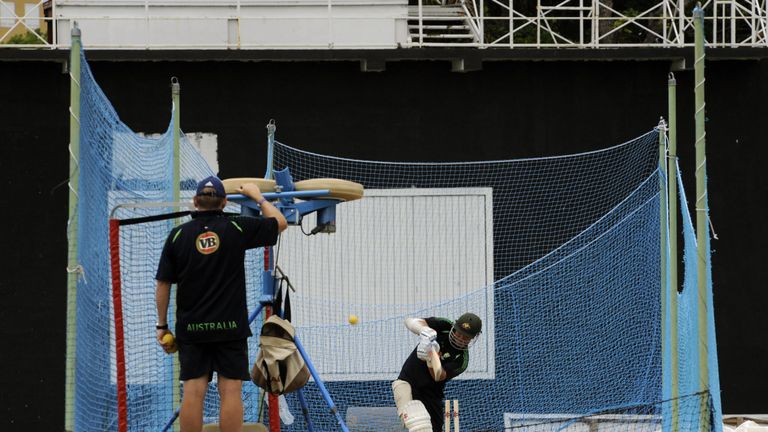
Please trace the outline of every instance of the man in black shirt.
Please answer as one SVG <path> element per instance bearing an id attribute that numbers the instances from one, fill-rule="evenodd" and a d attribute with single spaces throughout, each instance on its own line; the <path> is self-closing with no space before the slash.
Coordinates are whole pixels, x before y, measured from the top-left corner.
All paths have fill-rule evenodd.
<path id="1" fill-rule="evenodd" d="M 398 412 L 407 427 L 408 423 L 408 416 L 423 415 L 423 408 L 429 415 L 433 431 L 442 431 L 444 421 L 442 407 L 446 382 L 464 372 L 469 364 L 469 347 L 480 333 L 482 328 L 482 321 L 476 314 L 465 313 L 454 322 L 448 319 L 432 317 L 423 319 L 415 318 L 406 318 L 405 325 L 409 330 L 420 337 L 419 343 L 406 360 L 397 379 L 391 384 Z M 412 401 L 420 401 L 424 406 L 411 404 Z"/>
<path id="2" fill-rule="evenodd" d="M 240 185 L 239 192 L 257 202 L 264 218 L 224 216 L 223 210 L 227 202 L 223 183 L 216 177 L 212 176 L 200 181 L 193 201 L 198 212 L 193 213 L 192 220 L 172 229 L 165 243 L 156 275 L 157 340 L 167 353 L 175 348 L 162 340 L 169 332 L 167 318 L 171 284 L 176 283 L 176 344 L 179 350 L 180 380 L 184 382 L 182 403 L 180 411 L 181 432 L 198 432 L 202 430 L 203 405 L 208 383 L 216 371 L 221 402 L 220 411 L 220 431 L 241 431 L 243 422 L 242 381 L 250 380 L 248 358 L 247 338 L 251 336 L 246 299 L 244 259 L 246 249 L 274 245 L 280 232 L 286 229 L 287 223 L 281 212 L 264 198 L 256 184 Z"/>

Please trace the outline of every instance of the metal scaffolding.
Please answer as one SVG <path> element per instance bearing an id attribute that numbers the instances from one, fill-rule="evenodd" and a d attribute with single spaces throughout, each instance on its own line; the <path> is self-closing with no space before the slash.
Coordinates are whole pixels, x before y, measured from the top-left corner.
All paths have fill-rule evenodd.
<path id="1" fill-rule="evenodd" d="M 694 43 L 693 4 L 682 0 L 647 1 L 647 7 L 624 8 L 614 5 L 614 0 L 351 0 L 300 0 L 281 4 L 264 0 L 220 0 L 204 4 L 194 0 L 125 0 L 118 3 L 107 0 L 58 0 L 30 3 L 22 14 L 9 0 L 0 0 L 0 49 L 19 47 L 21 43 L 27 48 L 70 48 L 69 32 L 76 21 L 88 34 L 87 49 L 377 49 L 422 47 L 541 48 L 692 47 Z M 768 0 L 709 0 L 703 4 L 705 37 L 708 47 L 765 47 L 768 22 Z"/>

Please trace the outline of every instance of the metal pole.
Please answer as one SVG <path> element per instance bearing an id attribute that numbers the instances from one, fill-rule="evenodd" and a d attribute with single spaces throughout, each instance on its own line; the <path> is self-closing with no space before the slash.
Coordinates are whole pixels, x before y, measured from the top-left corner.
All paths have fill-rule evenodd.
<path id="1" fill-rule="evenodd" d="M 328 48 L 333 48 L 334 44 L 333 23 L 332 0 L 328 0 L 327 6 L 328 20 Z"/>
<path id="2" fill-rule="evenodd" d="M 542 9 L 541 0 L 538 0 L 537 3 L 536 29 L 537 33 L 536 34 L 536 48 L 540 48 L 541 46 L 541 27 L 542 13 L 543 15 Z"/>
<path id="3" fill-rule="evenodd" d="M 514 0 L 509 0 L 509 47 L 512 48 L 514 47 Z"/>
<path id="4" fill-rule="evenodd" d="M 297 348 L 304 360 L 322 396 L 329 408 L 331 414 L 335 416 L 340 430 L 344 432 L 350 432 L 333 401 L 328 391 L 311 361 L 303 346 L 299 341 L 298 336 L 294 336 L 294 341 Z"/>
<path id="5" fill-rule="evenodd" d="M 584 0 L 579 0 L 579 42 L 582 46 L 584 43 L 584 9 L 583 11 L 584 5 Z"/>
<path id="6" fill-rule="evenodd" d="M 264 269 L 262 273 L 262 290 L 260 299 L 260 303 L 264 306 L 265 313 L 264 320 L 268 319 L 273 312 L 272 308 L 275 300 L 275 263 L 272 245 L 264 248 Z M 280 432 L 279 402 L 278 397 L 271 392 L 267 394 L 268 406 L 269 432 Z M 272 174 L 274 138 L 276 130 L 275 120 L 271 118 L 267 126 L 268 142 L 267 171 L 264 178 L 269 178 Z M 245 210 L 251 211 L 244 207 L 242 208 Z"/>
<path id="7" fill-rule="evenodd" d="M 274 144 L 275 138 L 276 126 L 274 118 L 270 120 L 267 126 L 266 126 L 268 134 L 268 145 L 267 164 L 265 176 L 268 179 L 272 177 L 273 159 Z"/>
<path id="8" fill-rule="evenodd" d="M 593 1 L 591 7 L 591 33 L 590 46 L 595 47 L 598 45 L 599 39 L 599 6 L 598 1 Z"/>
<path id="9" fill-rule="evenodd" d="M 731 33 L 730 31 L 731 44 L 732 48 L 737 46 L 736 33 L 736 9 L 737 5 L 735 1 L 731 0 L 730 5 L 729 3 L 730 9 L 730 15 Z"/>
<path id="10" fill-rule="evenodd" d="M 171 81 L 172 97 L 173 138 L 173 202 L 180 202 L 180 101 L 180 84 L 177 77 L 172 77 Z M 173 372 L 172 380 L 179 376 L 180 370 L 180 365 L 178 356 L 173 356 Z M 180 386 L 175 383 L 173 385 L 173 401 L 181 401 L 181 396 Z M 176 316 L 175 310 L 176 306 L 174 300 L 173 305 L 172 316 Z M 180 424 L 176 424 L 173 429 L 176 431 L 180 430 Z M 178 289 L 177 285 L 174 289 Z"/>
<path id="11" fill-rule="evenodd" d="M 668 329 L 667 316 L 669 287 L 667 283 L 667 266 L 668 262 L 667 247 L 667 214 L 667 172 L 666 161 L 667 157 L 666 140 L 666 124 L 663 118 L 659 122 L 657 129 L 659 136 L 659 197 L 660 235 L 659 239 L 660 275 L 661 323 L 662 345 L 662 363 L 663 367 L 669 364 L 670 354 L 670 347 L 666 342 L 666 337 Z"/>
<path id="12" fill-rule="evenodd" d="M 173 127 L 173 202 L 180 202 L 180 83 L 176 77 L 172 77 L 171 81 L 172 85 Z"/>
<path id="13" fill-rule="evenodd" d="M 67 329 L 65 387 L 66 398 L 65 405 L 65 431 L 74 431 L 75 403 L 75 371 L 77 324 L 76 310 L 78 270 L 78 222 L 79 162 L 80 129 L 81 57 L 81 33 L 76 21 L 71 32 L 71 42 L 69 66 L 70 72 L 70 141 L 69 150 L 70 154 L 69 173 L 68 251 L 67 310 Z"/>
<path id="14" fill-rule="evenodd" d="M 764 17 L 763 22 L 763 27 L 764 29 L 768 28 L 768 2 L 765 2 L 763 9 L 764 14 L 763 17 Z M 765 33 L 763 33 L 762 37 L 766 37 Z M 753 32 L 757 31 L 756 28 Z M 755 42 L 757 42 L 757 39 L 755 39 Z"/>
<path id="15" fill-rule="evenodd" d="M 667 46 L 667 42 L 666 40 L 668 36 L 667 26 L 668 16 L 667 18 L 668 7 L 667 0 L 665 0 L 662 5 L 662 26 L 663 44 Z"/>
<path id="16" fill-rule="evenodd" d="M 299 388 L 297 394 L 302 410 L 303 415 L 307 424 L 307 428 L 308 432 L 314 432 L 314 425 L 311 418 L 309 414 L 308 405 L 305 397 L 303 393 L 303 389 Z"/>
<path id="17" fill-rule="evenodd" d="M 749 39 L 751 44 L 756 42 L 756 34 L 757 24 L 756 19 L 758 12 L 756 2 L 752 1 L 750 4 L 751 8 L 750 12 L 751 16 L 750 22 L 751 34 Z"/>
<path id="18" fill-rule="evenodd" d="M 699 2 L 693 12 L 695 29 L 695 60 L 694 64 L 695 80 L 695 122 L 696 182 L 696 221 L 698 262 L 697 271 L 698 293 L 699 387 L 701 391 L 709 391 L 708 338 L 707 314 L 710 306 L 708 302 L 708 272 L 710 261 L 708 250 L 708 209 L 706 179 L 705 81 L 704 12 Z M 709 417 L 707 406 L 707 398 L 702 398 L 702 404 L 700 426 L 706 425 Z"/>
<path id="19" fill-rule="evenodd" d="M 58 37 L 57 33 L 58 29 L 58 21 L 56 11 L 56 1 L 51 2 L 52 6 L 51 15 L 51 26 L 49 26 L 49 30 L 52 29 L 52 34 L 50 39 L 52 44 L 52 48 L 58 48 Z"/>
<path id="20" fill-rule="evenodd" d="M 423 0 L 418 0 L 418 16 L 419 38 L 419 47 L 423 46 L 424 33 L 423 32 L 423 3 L 422 5 Z"/>
<path id="21" fill-rule="evenodd" d="M 150 37 L 149 10 L 149 0 L 145 0 L 144 4 L 145 22 L 145 33 L 144 37 L 145 41 L 145 48 L 148 49 L 150 45 Z"/>
<path id="22" fill-rule="evenodd" d="M 677 9 L 678 24 L 677 29 L 677 38 L 678 46 L 680 47 L 684 46 L 685 40 L 684 26 L 685 26 L 685 6 L 684 0 L 678 0 Z"/>
<path id="23" fill-rule="evenodd" d="M 479 10 L 480 22 L 479 30 L 480 34 L 480 43 L 482 47 L 485 47 L 485 41 L 484 26 L 485 28 L 484 0 L 480 0 L 480 6 Z M 510 36 L 511 38 L 511 33 Z"/>
<path id="24" fill-rule="evenodd" d="M 670 332 L 671 392 L 672 404 L 671 408 L 672 418 L 672 431 L 677 432 L 679 428 L 679 400 L 679 363 L 678 340 L 678 249 L 677 234 L 678 230 L 677 215 L 678 208 L 677 203 L 677 173 L 676 134 L 677 127 L 676 112 L 676 82 L 674 75 L 670 72 L 668 83 L 668 116 L 669 120 L 668 131 L 668 189 L 669 245 L 670 267 L 670 296 L 669 300 L 670 316 Z"/>

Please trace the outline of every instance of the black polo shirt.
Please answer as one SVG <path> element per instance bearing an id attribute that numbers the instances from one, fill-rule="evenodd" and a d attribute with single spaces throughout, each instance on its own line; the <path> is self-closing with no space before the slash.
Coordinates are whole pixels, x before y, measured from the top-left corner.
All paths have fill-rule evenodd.
<path id="1" fill-rule="evenodd" d="M 276 219 L 239 216 L 226 216 L 218 210 L 193 213 L 192 220 L 173 229 L 166 240 L 161 256 L 156 276 L 158 280 L 177 284 L 176 301 L 176 336 L 179 341 L 189 343 L 235 340 L 249 337 L 251 333 L 248 323 L 244 262 L 246 249 L 272 245 L 277 242 L 278 224 Z"/>
<path id="2" fill-rule="evenodd" d="M 469 362 L 469 352 L 465 350 L 458 350 L 449 343 L 449 334 L 454 322 L 445 318 L 430 317 L 425 319 L 428 326 L 437 332 L 437 341 L 440 346 L 440 353 L 442 367 L 446 373 L 446 379 L 437 383 L 433 379 L 426 362 L 418 359 L 416 347 L 411 353 L 405 362 L 398 378 L 411 384 L 414 397 L 420 400 L 426 397 L 442 401 L 446 382 L 465 371 Z"/>

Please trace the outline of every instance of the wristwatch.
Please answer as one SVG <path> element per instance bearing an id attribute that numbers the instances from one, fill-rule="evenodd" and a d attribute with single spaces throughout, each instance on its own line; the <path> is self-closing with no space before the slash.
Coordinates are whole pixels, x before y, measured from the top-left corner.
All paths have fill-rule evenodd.
<path id="1" fill-rule="evenodd" d="M 167 323 L 166 324 L 160 325 L 161 324 L 156 324 L 156 330 L 167 330 L 169 327 Z"/>

